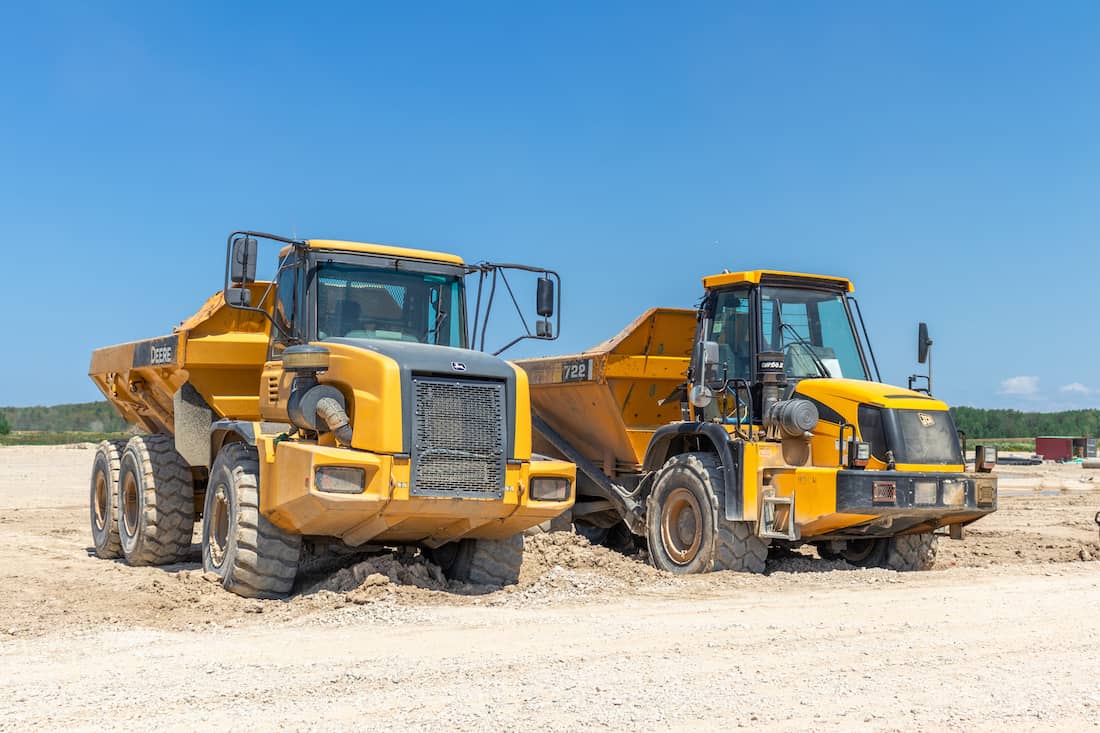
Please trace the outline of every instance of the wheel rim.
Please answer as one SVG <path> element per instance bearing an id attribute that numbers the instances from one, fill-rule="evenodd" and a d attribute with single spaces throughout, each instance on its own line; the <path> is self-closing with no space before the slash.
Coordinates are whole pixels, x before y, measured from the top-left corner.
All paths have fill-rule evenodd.
<path id="1" fill-rule="evenodd" d="M 128 535 L 133 536 L 136 532 L 138 522 L 139 508 L 137 484 L 133 473 L 127 473 L 123 481 L 122 502 L 122 512 L 126 531 Z"/>
<path id="2" fill-rule="evenodd" d="M 662 543 L 670 559 L 678 565 L 686 565 L 696 558 L 702 543 L 703 515 L 698 499 L 692 492 L 685 488 L 679 488 L 672 491 L 663 503 L 661 514 L 661 533 Z"/>
<path id="3" fill-rule="evenodd" d="M 867 539 L 853 540 L 849 540 L 843 553 L 844 559 L 850 562 L 860 562 L 867 559 L 870 555 L 875 545 L 875 539 L 869 538 Z"/>
<path id="4" fill-rule="evenodd" d="M 108 506 L 108 491 L 106 479 L 104 475 L 101 471 L 97 471 L 95 479 L 94 500 L 94 521 L 96 529 L 102 531 L 105 527 L 107 522 Z"/>
<path id="5" fill-rule="evenodd" d="M 224 485 L 219 485 L 215 490 L 208 523 L 208 537 L 211 561 L 215 566 L 220 567 L 224 561 L 229 541 L 230 509 Z"/>

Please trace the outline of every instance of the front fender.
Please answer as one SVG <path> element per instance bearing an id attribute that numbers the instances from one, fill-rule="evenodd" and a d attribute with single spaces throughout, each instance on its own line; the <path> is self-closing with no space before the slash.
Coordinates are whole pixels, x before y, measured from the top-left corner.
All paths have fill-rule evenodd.
<path id="1" fill-rule="evenodd" d="M 682 422 L 663 426 L 656 431 L 651 439 L 642 466 L 647 473 L 659 470 L 672 456 L 687 452 L 715 452 L 723 467 L 725 516 L 727 520 L 739 521 L 744 519 L 744 505 L 742 487 L 742 462 L 743 446 L 740 441 L 731 441 L 725 429 L 715 423 L 699 422 Z"/>

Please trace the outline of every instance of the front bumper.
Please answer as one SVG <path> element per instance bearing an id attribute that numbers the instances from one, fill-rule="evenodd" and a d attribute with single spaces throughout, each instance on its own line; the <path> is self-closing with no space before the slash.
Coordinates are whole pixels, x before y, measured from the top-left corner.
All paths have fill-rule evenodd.
<path id="1" fill-rule="evenodd" d="M 854 537 L 881 537 L 913 532 L 929 531 L 948 525 L 965 525 L 997 510 L 997 479 L 989 474 L 841 470 L 836 473 L 836 511 L 841 514 L 874 517 L 868 521 L 849 526 L 830 534 L 831 538 Z"/>
<path id="2" fill-rule="evenodd" d="M 290 441 L 273 445 L 261 439 L 260 510 L 270 521 L 284 529 L 302 535 L 340 538 L 350 545 L 418 543 L 434 546 L 462 538 L 495 539 L 509 537 L 561 514 L 573 505 L 575 490 L 575 466 L 563 461 L 510 462 L 507 466 L 503 497 L 410 496 L 410 460 L 406 457 Z M 363 493 L 343 494 L 320 491 L 315 482 L 316 468 L 323 466 L 344 466 L 362 469 L 367 479 Z M 530 479 L 537 476 L 567 477 L 573 487 L 566 501 L 536 501 L 530 498 Z"/>

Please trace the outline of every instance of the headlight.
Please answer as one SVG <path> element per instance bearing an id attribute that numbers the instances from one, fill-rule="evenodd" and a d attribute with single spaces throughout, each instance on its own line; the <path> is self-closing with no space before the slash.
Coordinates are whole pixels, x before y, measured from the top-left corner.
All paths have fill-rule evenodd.
<path id="1" fill-rule="evenodd" d="M 914 503 L 920 505 L 935 505 L 937 501 L 937 495 L 938 483 L 934 480 L 920 480 L 914 482 Z"/>
<path id="2" fill-rule="evenodd" d="M 997 449 L 992 446 L 984 446 L 980 445 L 976 447 L 975 456 L 975 470 L 979 472 L 991 472 L 997 462 Z"/>
<path id="3" fill-rule="evenodd" d="M 848 454 L 849 456 L 849 468 L 865 468 L 871 457 L 871 447 L 870 443 L 853 440 L 849 442 Z"/>
<path id="4" fill-rule="evenodd" d="M 365 482 L 365 471 L 360 468 L 335 466 L 324 466 L 316 469 L 315 476 L 315 484 L 318 491 L 333 493 L 358 494 L 364 492 Z"/>
<path id="5" fill-rule="evenodd" d="M 965 492 L 966 486 L 964 480 L 945 480 L 942 482 L 943 500 L 944 506 L 961 506 L 965 504 Z"/>
<path id="6" fill-rule="evenodd" d="M 535 477 L 530 480 L 530 495 L 532 499 L 540 501 L 566 501 L 570 495 L 570 482 L 567 478 L 549 477 Z"/>

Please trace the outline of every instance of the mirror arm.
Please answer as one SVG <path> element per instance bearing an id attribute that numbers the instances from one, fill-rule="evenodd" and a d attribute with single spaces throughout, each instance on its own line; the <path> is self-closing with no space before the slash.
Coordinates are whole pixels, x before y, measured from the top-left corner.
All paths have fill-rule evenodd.
<path id="1" fill-rule="evenodd" d="M 483 285 L 485 275 L 484 271 L 478 271 L 478 285 L 474 316 L 473 321 L 473 332 L 470 336 L 469 346 L 472 348 L 476 345 L 479 328 L 481 301 Z M 471 270 L 468 274 L 472 273 L 475 270 Z"/>
<path id="2" fill-rule="evenodd" d="M 498 271 L 524 327 L 525 333 L 515 338 L 492 354 L 497 356 L 524 339 L 556 340 L 560 334 L 561 314 L 561 277 L 555 270 L 513 263 L 500 263 L 484 262 L 468 267 L 468 274 L 479 272 L 478 294 L 475 307 L 474 324 L 474 332 L 471 337 L 471 347 L 484 351 L 487 338 L 487 327 L 495 297 Z M 541 276 L 552 278 L 555 284 L 555 317 L 552 334 L 547 336 L 532 334 L 514 293 L 502 270 L 512 269 L 535 273 Z M 484 279 L 491 276 L 489 290 L 485 303 L 485 315 L 479 318 L 480 312 Z"/>
<path id="3" fill-rule="evenodd" d="M 227 239 L 227 247 L 225 269 L 222 294 L 224 303 L 229 307 L 239 310 L 260 313 L 282 334 L 290 341 L 295 342 L 300 340 L 276 322 L 272 316 L 263 308 L 250 305 L 246 306 L 234 303 L 227 297 L 229 288 L 232 253 L 234 241 L 242 237 L 250 237 L 289 244 L 299 251 L 305 246 L 305 240 L 299 240 L 287 238 L 267 233 L 241 230 L 230 233 Z M 260 302 L 263 303 L 267 298 L 272 286 L 269 286 Z"/>
<path id="4" fill-rule="evenodd" d="M 481 331 L 481 341 L 479 350 L 485 351 L 485 342 L 487 335 L 487 326 L 495 296 L 497 277 L 497 271 L 493 268 L 490 288 L 486 304 L 486 310 Z"/>

